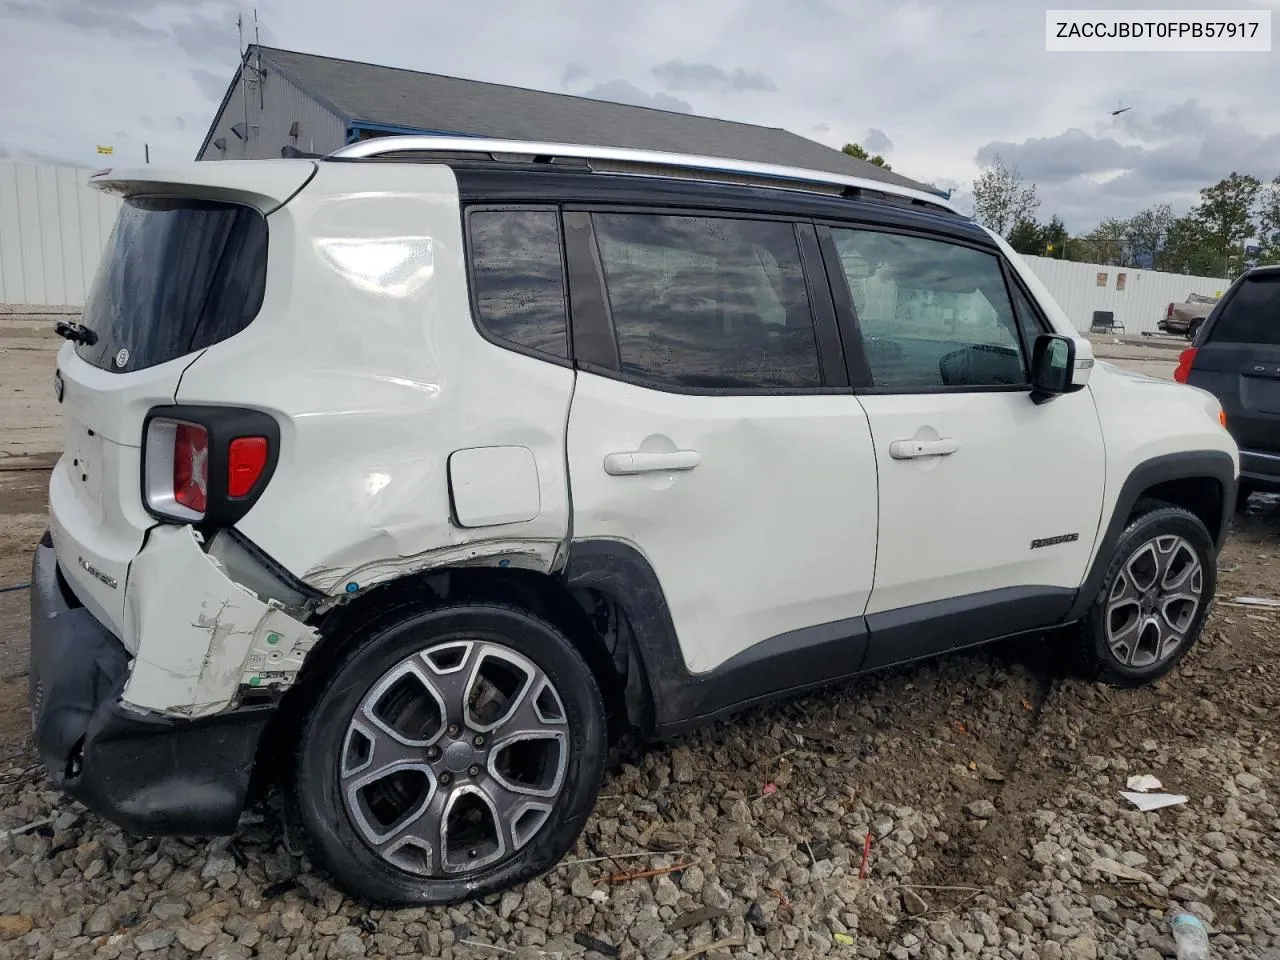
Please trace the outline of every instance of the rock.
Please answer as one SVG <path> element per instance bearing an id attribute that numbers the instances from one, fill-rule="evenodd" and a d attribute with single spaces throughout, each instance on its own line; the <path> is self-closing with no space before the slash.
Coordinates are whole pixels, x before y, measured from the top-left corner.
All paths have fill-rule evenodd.
<path id="1" fill-rule="evenodd" d="M 522 896 L 518 891 L 508 890 L 502 894 L 498 909 L 499 916 L 504 920 L 508 920 L 522 902 Z M 580 894 L 575 890 L 571 892 L 576 896 L 590 896 L 590 889 L 584 894 Z M 589 884 L 591 878 L 587 877 Z"/>
<path id="2" fill-rule="evenodd" d="M 1038 864 L 1046 866 L 1052 864 L 1055 860 L 1060 850 L 1060 846 L 1049 841 L 1040 841 L 1035 843 L 1032 849 L 1032 859 Z"/>
<path id="3" fill-rule="evenodd" d="M 1098 945 L 1095 939 L 1087 937 L 1077 937 L 1066 942 L 1063 946 L 1063 960 L 1097 960 L 1098 954 Z"/>
<path id="4" fill-rule="evenodd" d="M 168 948 L 175 941 L 175 934 L 169 930 L 160 929 L 146 932 L 135 937 L 133 943 L 137 950 L 141 953 L 152 952 Z"/>
<path id="5" fill-rule="evenodd" d="M 1226 850 L 1215 854 L 1214 859 L 1223 870 L 1235 870 L 1239 868 L 1241 862 L 1239 856 L 1232 851 Z"/>
<path id="6" fill-rule="evenodd" d="M 347 929 L 350 925 L 348 919 L 342 915 L 334 917 L 326 917 L 316 922 L 314 929 L 314 933 L 319 936 L 336 936 Z"/>
<path id="7" fill-rule="evenodd" d="M 1104 875 L 1119 879 L 1129 880 L 1144 883 L 1153 882 L 1155 878 L 1149 874 L 1109 858 L 1098 858 L 1091 863 L 1090 869 Z"/>
<path id="8" fill-rule="evenodd" d="M 1158 950 L 1149 947 L 1145 947 L 1137 951 L 1134 956 L 1134 960 L 1164 960 L 1164 955 Z"/>
<path id="9" fill-rule="evenodd" d="M 697 765 L 694 759 L 693 753 L 688 747 L 678 747 L 671 751 L 672 778 L 678 783 L 694 783 L 698 778 Z"/>
<path id="10" fill-rule="evenodd" d="M 58 920 L 52 927 L 51 934 L 56 941 L 66 941 L 81 936 L 83 929 L 83 920 L 78 916 L 73 914 Z"/>
<path id="11" fill-rule="evenodd" d="M 206 949 L 217 937 L 218 932 L 216 926 L 212 924 L 196 927 L 184 924 L 176 931 L 176 939 L 184 948 L 196 954 Z"/>
<path id="12" fill-rule="evenodd" d="M 1214 831 L 1204 835 L 1204 841 L 1207 846 L 1216 851 L 1226 850 L 1229 842 L 1227 836 L 1221 832 Z"/>
<path id="13" fill-rule="evenodd" d="M 695 864 L 684 870 L 681 880 L 681 886 L 684 891 L 695 896 L 701 894 L 705 885 L 705 875 L 701 867 Z"/>
<path id="14" fill-rule="evenodd" d="M 1189 902 L 1185 904 L 1187 912 L 1192 913 L 1207 924 L 1212 926 L 1216 915 L 1214 910 L 1204 903 L 1198 902 Z"/>
<path id="15" fill-rule="evenodd" d="M 1252 774 L 1245 772 L 1236 775 L 1234 779 L 1237 786 L 1244 790 L 1255 790 L 1262 786 L 1262 780 L 1258 777 Z"/>
<path id="16" fill-rule="evenodd" d="M 919 916 L 928 912 L 928 905 L 919 894 L 912 890 L 905 888 L 902 892 L 902 901 L 903 909 L 909 916 Z"/>
<path id="17" fill-rule="evenodd" d="M 526 909 L 534 916 L 545 917 L 549 916 L 554 900 L 551 890 L 547 886 L 541 879 L 535 879 L 526 884 L 524 890 L 524 900 Z"/>
<path id="18" fill-rule="evenodd" d="M 744 824 L 749 824 L 753 822 L 753 817 L 750 808 L 745 799 L 739 798 L 732 803 L 729 813 L 729 818 L 734 822 Z"/>
<path id="19" fill-rule="evenodd" d="M 349 929 L 337 936 L 330 947 L 328 956 L 340 960 L 353 960 L 366 957 L 366 947 L 360 936 L 353 930 Z"/>
<path id="20" fill-rule="evenodd" d="M 33 918 L 25 915 L 0 915 L 0 939 L 14 939 L 28 934 L 32 931 L 34 924 Z"/>
<path id="21" fill-rule="evenodd" d="M 114 910 L 105 904 L 96 908 L 85 925 L 83 933 L 90 936 L 97 936 L 109 933 L 114 929 L 116 920 Z"/>
<path id="22" fill-rule="evenodd" d="M 680 891 L 669 876 L 661 876 L 656 879 L 654 890 L 655 901 L 661 906 L 668 906 L 673 907 L 680 901 Z"/>
<path id="23" fill-rule="evenodd" d="M 1208 897 L 1208 893 L 1207 888 L 1200 887 L 1185 883 L 1181 883 L 1172 887 L 1170 891 L 1170 895 L 1177 900 L 1185 902 L 1202 901 Z"/>
<path id="24" fill-rule="evenodd" d="M 216 880 L 221 874 L 233 873 L 236 869 L 235 860 L 229 855 L 225 853 L 211 853 L 201 871 L 200 878 L 205 881 Z"/>
<path id="25" fill-rule="evenodd" d="M 705 887 L 702 893 L 703 904 L 713 909 L 727 909 L 733 902 L 732 896 L 717 882 L 712 882 Z"/>
<path id="26" fill-rule="evenodd" d="M 987 820 L 994 818 L 997 812 L 995 805 L 990 799 L 981 799 L 970 803 L 965 806 L 965 811 L 971 818 Z"/>

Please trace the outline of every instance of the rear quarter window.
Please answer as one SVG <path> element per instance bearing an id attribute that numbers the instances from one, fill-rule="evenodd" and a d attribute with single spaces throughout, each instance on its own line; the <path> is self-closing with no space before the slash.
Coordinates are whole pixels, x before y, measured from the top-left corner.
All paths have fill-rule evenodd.
<path id="1" fill-rule="evenodd" d="M 1207 336 L 1207 342 L 1248 344 L 1280 346 L 1280 271 L 1247 277 L 1222 304 L 1219 315 Z"/>
<path id="2" fill-rule="evenodd" d="M 265 291 L 268 230 L 265 218 L 254 208 L 227 202 L 181 198 L 137 197 L 124 201 L 87 298 L 83 323 L 99 337 L 93 345 L 80 345 L 76 351 L 86 362 L 113 372 L 130 372 L 160 364 L 225 340 L 246 328 L 259 312 Z"/>

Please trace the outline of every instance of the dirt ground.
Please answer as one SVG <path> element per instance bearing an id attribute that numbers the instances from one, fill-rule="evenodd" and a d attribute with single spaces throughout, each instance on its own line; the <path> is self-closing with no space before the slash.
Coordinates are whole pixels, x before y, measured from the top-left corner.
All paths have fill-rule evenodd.
<path id="1" fill-rule="evenodd" d="M 1119 931 L 1102 956 L 1127 956 L 1145 942 L 1148 957 L 1169 955 L 1170 941 L 1144 932 L 1159 891 L 1183 876 L 1200 878 L 1191 889 L 1224 933 L 1214 949 L 1223 956 L 1263 957 L 1266 934 L 1247 940 L 1268 908 L 1280 918 L 1280 905 L 1236 882 L 1217 840 L 1200 841 L 1208 823 L 1230 824 L 1235 783 L 1276 783 L 1280 765 L 1280 610 L 1234 605 L 1239 596 L 1280 597 L 1280 498 L 1260 497 L 1236 517 L 1221 562 L 1218 599 L 1198 649 L 1173 674 L 1151 687 L 1124 692 L 1065 678 L 1059 650 L 1048 644 L 1008 645 L 878 674 L 839 694 L 820 694 L 755 713 L 740 724 L 722 724 L 614 772 L 578 855 L 588 856 L 623 833 L 639 844 L 658 847 L 680 804 L 690 803 L 688 818 L 671 827 L 666 849 L 697 842 L 725 855 L 739 850 L 706 819 L 693 795 L 704 797 L 712 821 L 736 821 L 744 850 L 749 829 L 802 841 L 812 873 L 842 851 L 856 864 L 863 836 L 806 828 L 829 814 L 835 824 L 855 795 L 890 822 L 884 833 L 873 819 L 878 855 L 888 859 L 896 841 L 909 862 L 896 875 L 928 901 L 920 921 L 952 915 L 971 900 L 995 905 L 1040 897 L 1064 850 L 1096 847 L 1095 854 L 1118 858 L 1127 846 L 1150 873 L 1147 884 L 1070 868 L 1059 887 L 1091 897 L 1090 924 L 1115 921 Z M 58 443 L 49 380 L 53 346 L 31 323 L 0 318 L 0 590 L 27 582 L 32 545 L 43 531 L 48 457 Z M 0 592 L 0 756 L 21 756 L 29 734 L 25 683 L 26 591 Z M 1106 936 L 1075 937 L 1079 953 L 1046 947 L 1030 953 L 920 952 L 920 942 L 947 943 L 948 931 L 914 926 L 920 936 L 883 928 L 879 913 L 862 905 L 862 930 L 878 942 L 898 944 L 892 956 L 974 956 L 1095 957 Z M 1191 802 L 1158 827 L 1125 809 L 1114 783 L 1121 770 L 1155 774 Z M 1170 376 L 1179 347 L 1098 343 L 1097 355 L 1153 376 Z M 791 883 L 772 886 L 764 921 L 792 938 L 788 912 L 799 888 L 793 867 Z M 1273 851 L 1280 827 L 1273 805 L 1260 803 L 1258 821 L 1269 825 L 1247 849 Z M 807 932 L 797 948 L 770 933 L 764 953 L 801 956 L 820 942 Z M 1067 910 L 1035 934 L 1050 939 L 1084 922 Z M 1133 841 L 1097 840 L 1098 823 L 1121 822 Z M 670 956 L 657 934 L 638 948 L 646 956 Z M 611 931 L 604 907 L 590 929 L 600 937 Z M 776 787 L 777 804 L 763 811 L 763 785 Z M 720 880 L 734 892 L 732 864 L 720 867 Z M 1194 828 L 1195 838 L 1182 846 L 1177 832 Z M 1274 858 L 1269 888 L 1280 895 Z M 1040 857 L 1047 836 L 1059 844 Z M 1162 844 L 1172 844 L 1160 871 Z"/>

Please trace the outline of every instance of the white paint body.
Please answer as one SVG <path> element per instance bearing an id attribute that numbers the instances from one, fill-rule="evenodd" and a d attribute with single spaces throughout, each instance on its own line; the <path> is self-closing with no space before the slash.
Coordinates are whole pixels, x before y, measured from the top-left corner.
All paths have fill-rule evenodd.
<path id="1" fill-rule="evenodd" d="M 173 192 L 241 200 L 266 211 L 270 235 L 266 297 L 257 319 L 242 332 L 204 351 L 136 373 L 108 374 L 80 361 L 68 344 L 58 358 L 66 384 L 67 449 L 50 482 L 51 524 L 60 565 L 78 594 L 136 657 L 125 700 L 138 709 L 188 716 L 220 710 L 253 675 L 288 684 L 314 638 L 311 629 L 240 586 L 200 549 L 189 528 L 159 525 L 141 508 L 139 476 L 142 417 L 156 404 L 230 404 L 270 412 L 281 424 L 279 461 L 269 486 L 237 528 L 280 567 L 334 600 L 424 569 L 479 564 L 556 572 L 571 538 L 611 538 L 635 546 L 651 563 L 663 588 L 689 672 L 705 672 L 767 638 L 802 628 L 969 593 L 1030 584 L 1074 588 L 1082 583 L 1120 487 L 1135 463 L 1161 453 L 1190 449 L 1236 451 L 1207 393 L 1094 366 L 1090 348 L 1022 259 L 1002 246 L 1058 332 L 1076 336 L 1078 390 L 1037 407 L 1024 392 L 929 395 L 692 396 L 636 386 L 509 351 L 481 337 L 472 318 L 464 259 L 460 203 L 453 171 L 437 164 L 271 162 L 207 164 L 121 173 L 120 188 L 148 179 Z M 887 450 L 895 440 L 954 440 L 955 453 L 941 458 L 895 460 Z M 1029 540 L 1071 531 L 1079 541 L 1029 557 Z"/>

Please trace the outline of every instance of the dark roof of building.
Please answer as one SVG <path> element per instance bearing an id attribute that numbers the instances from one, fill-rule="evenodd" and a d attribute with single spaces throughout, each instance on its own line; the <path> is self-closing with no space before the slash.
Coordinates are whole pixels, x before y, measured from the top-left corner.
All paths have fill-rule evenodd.
<path id="1" fill-rule="evenodd" d="M 867 178 L 928 191 L 933 188 L 785 130 L 569 95 L 446 76 L 296 52 L 262 46 L 261 53 L 296 82 L 350 120 L 437 133 L 476 134 L 498 138 L 635 148 L 781 164 Z"/>

